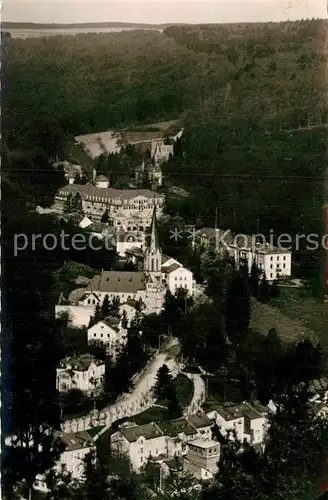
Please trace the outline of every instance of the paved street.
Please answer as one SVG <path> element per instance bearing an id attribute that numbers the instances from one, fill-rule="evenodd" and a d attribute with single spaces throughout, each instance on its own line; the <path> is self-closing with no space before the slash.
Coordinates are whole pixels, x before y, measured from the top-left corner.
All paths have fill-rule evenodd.
<path id="1" fill-rule="evenodd" d="M 193 413 L 199 410 L 200 409 L 200 405 L 203 401 L 203 399 L 205 395 L 205 383 L 201 375 L 197 374 L 187 374 L 188 377 L 193 381 L 194 387 L 194 394 L 189 406 L 186 408 L 185 413 Z"/>

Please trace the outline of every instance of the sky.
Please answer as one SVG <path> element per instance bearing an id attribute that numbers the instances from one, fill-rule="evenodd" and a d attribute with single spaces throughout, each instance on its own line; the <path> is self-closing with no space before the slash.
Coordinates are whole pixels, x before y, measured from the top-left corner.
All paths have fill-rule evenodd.
<path id="1" fill-rule="evenodd" d="M 182 1 L 162 1 L 152 0 L 148 2 L 132 1 L 126 1 L 114 2 L 106 0 L 101 1 L 85 0 L 68 0 L 64 2 L 57 0 L 41 0 L 37 1 L 27 0 L 2 0 L 3 5 L 1 15 L 2 21 L 50 23 L 115 22 L 130 22 L 155 24 L 168 23 L 215 23 L 238 22 L 258 22 L 292 20 L 308 18 L 327 18 L 327 5 L 326 0 L 239 0 L 202 2 Z"/>

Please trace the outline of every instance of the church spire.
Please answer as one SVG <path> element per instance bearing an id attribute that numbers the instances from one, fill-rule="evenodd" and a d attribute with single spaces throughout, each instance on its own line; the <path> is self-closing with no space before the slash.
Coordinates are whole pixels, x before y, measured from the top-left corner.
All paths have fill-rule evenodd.
<path id="1" fill-rule="evenodd" d="M 156 206 L 154 206 L 151 225 L 151 233 L 149 249 L 151 251 L 157 251 L 159 248 L 159 242 L 156 224 Z"/>

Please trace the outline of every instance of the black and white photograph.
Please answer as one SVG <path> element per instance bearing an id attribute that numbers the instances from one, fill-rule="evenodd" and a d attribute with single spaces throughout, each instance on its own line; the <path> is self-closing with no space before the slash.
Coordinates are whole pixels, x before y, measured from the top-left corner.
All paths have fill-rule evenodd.
<path id="1" fill-rule="evenodd" d="M 1 11 L 1 443 L 1 499 L 10 500 L 328 500 L 328 110 L 327 3 L 323 0 L 241 0 L 189 1 L 3 0 Z"/>

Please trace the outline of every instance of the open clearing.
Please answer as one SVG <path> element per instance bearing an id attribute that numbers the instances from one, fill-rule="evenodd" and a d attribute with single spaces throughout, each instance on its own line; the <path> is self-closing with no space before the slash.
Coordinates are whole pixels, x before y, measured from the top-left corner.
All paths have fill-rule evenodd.
<path id="1" fill-rule="evenodd" d="M 270 328 L 276 328 L 285 342 L 291 342 L 299 340 L 307 336 L 314 341 L 320 341 L 324 348 L 328 350 L 328 311 L 323 302 L 318 299 L 308 296 L 304 290 L 292 289 L 282 289 L 279 297 L 270 303 L 270 305 L 260 303 L 254 300 L 252 303 L 252 312 L 251 327 L 266 335 Z"/>

